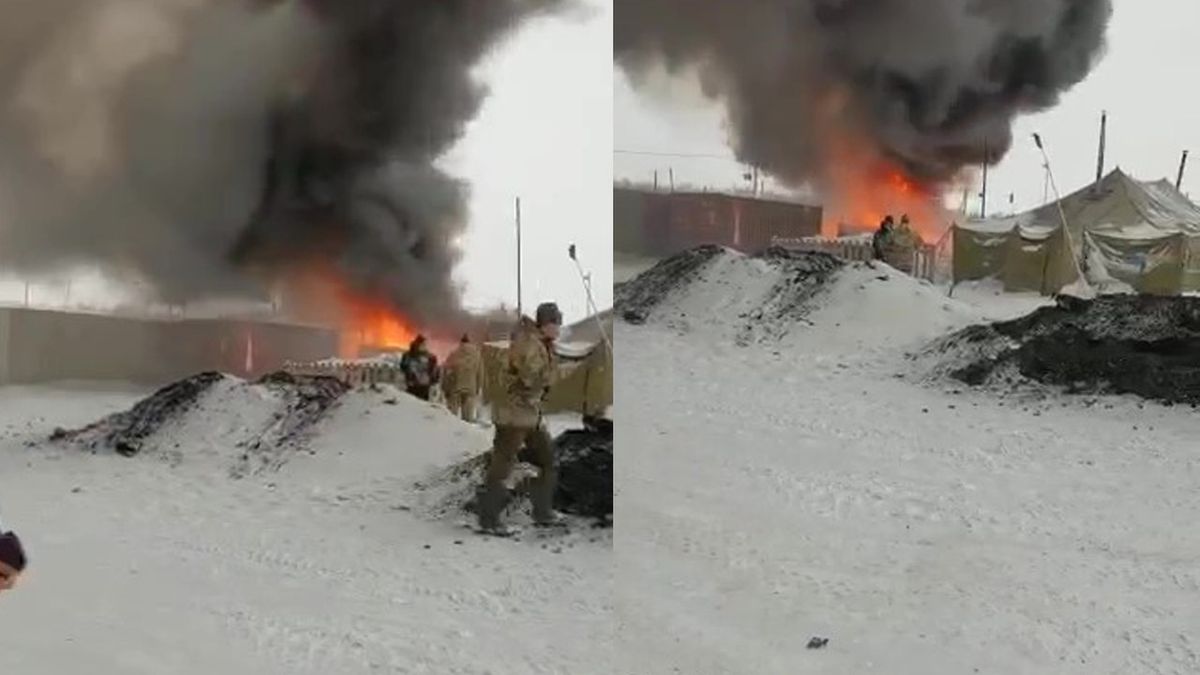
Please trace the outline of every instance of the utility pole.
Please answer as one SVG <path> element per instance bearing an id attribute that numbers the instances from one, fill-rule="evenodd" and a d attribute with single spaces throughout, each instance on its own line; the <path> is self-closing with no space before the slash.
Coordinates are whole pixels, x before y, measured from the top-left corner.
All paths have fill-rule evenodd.
<path id="1" fill-rule="evenodd" d="M 668 171 L 669 173 L 669 181 L 670 190 L 673 194 L 675 190 L 674 176 L 673 173 L 673 167 L 669 167 Z"/>
<path id="2" fill-rule="evenodd" d="M 986 207 L 987 199 L 988 166 L 990 158 L 989 144 L 985 138 L 984 145 L 984 154 L 982 180 L 981 201 L 981 206 L 980 215 L 981 219 L 987 219 L 987 211 Z"/>
<path id="3" fill-rule="evenodd" d="M 653 176 L 653 191 L 656 192 L 658 191 L 658 171 L 654 169 Z"/>
<path id="4" fill-rule="evenodd" d="M 1102 111 L 1100 130 L 1099 146 L 1098 151 L 1098 159 L 1095 182 L 1099 183 L 1103 176 L 1103 172 L 1105 156 L 1106 138 L 1106 123 L 1107 115 L 1106 111 Z"/>
<path id="5" fill-rule="evenodd" d="M 1176 182 L 1175 186 L 1176 190 L 1180 190 L 1187 161 L 1189 152 L 1188 150 L 1183 150 Z"/>
<path id="6" fill-rule="evenodd" d="M 516 251 L 517 271 L 517 307 L 518 317 L 523 316 L 522 292 L 522 257 L 521 234 L 521 204 L 520 197 L 516 197 L 516 243 L 517 247 Z"/>

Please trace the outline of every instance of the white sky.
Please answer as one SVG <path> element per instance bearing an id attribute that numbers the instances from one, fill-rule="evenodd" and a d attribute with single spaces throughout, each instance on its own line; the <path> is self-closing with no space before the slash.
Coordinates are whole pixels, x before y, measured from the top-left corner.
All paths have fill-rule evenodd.
<path id="1" fill-rule="evenodd" d="M 1013 151 L 989 174 L 989 212 L 1008 211 L 1008 195 L 1013 192 L 1015 209 L 1023 209 L 1042 203 L 1044 178 L 1041 159 L 1030 134 L 1040 132 L 1048 149 L 1059 190 L 1064 194 L 1085 185 L 1095 176 L 1100 110 L 1108 110 L 1107 170 L 1117 166 L 1143 181 L 1167 177 L 1174 182 L 1182 149 L 1193 151 L 1182 190 L 1200 198 L 1200 96 L 1194 91 L 1194 32 L 1200 24 L 1200 3 L 1193 0 L 1115 0 L 1115 11 L 1109 30 L 1109 51 L 1087 80 L 1065 95 L 1060 105 L 1048 112 L 1020 118 L 1015 126 Z M 650 95 L 634 91 L 619 72 L 614 87 L 615 149 L 720 155 L 726 159 L 634 156 L 617 153 L 614 160 L 615 176 L 648 182 L 656 168 L 665 182 L 668 166 L 674 169 L 676 182 L 725 188 L 744 185 L 740 169 L 726 146 L 720 109 L 695 97 Z M 972 213 L 979 213 L 978 197 L 973 198 Z M 961 194 L 952 201 L 957 207 Z"/>
<path id="2" fill-rule="evenodd" d="M 556 300 L 569 322 L 586 317 L 586 300 L 578 273 L 567 253 L 569 244 L 576 243 L 581 264 L 591 275 L 596 304 L 603 310 L 612 305 L 612 0 L 591 0 L 588 15 L 540 20 L 526 27 L 481 69 L 480 77 L 491 84 L 492 94 L 461 145 L 443 162 L 450 171 L 472 183 L 471 227 L 463 243 L 465 255 L 458 277 L 466 283 L 468 305 L 516 304 L 516 252 L 514 197 L 522 197 L 523 296 L 527 313 L 541 301 Z"/>

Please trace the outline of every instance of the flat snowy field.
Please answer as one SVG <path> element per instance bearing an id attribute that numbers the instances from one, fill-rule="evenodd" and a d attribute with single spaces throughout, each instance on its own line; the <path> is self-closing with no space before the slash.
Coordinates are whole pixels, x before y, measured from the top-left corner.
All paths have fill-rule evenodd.
<path id="1" fill-rule="evenodd" d="M 1191 409 L 1172 409 L 1123 398 L 1001 397 L 919 382 L 904 352 L 963 324 L 1025 313 L 1039 300 L 964 287 L 949 301 L 943 291 L 901 276 L 854 268 L 840 275 L 805 320 L 780 341 L 734 346 L 742 312 L 757 305 L 776 277 L 759 261 L 727 256 L 714 263 L 690 289 L 671 296 L 654 319 L 643 326 L 618 325 L 617 394 L 623 458 L 617 469 L 617 615 L 622 673 L 887 674 L 980 673 L 1200 673 L 1200 420 Z M 830 639 L 822 650 L 804 648 L 815 635 Z"/>
<path id="2" fill-rule="evenodd" d="M 388 406 L 385 393 L 352 393 L 320 426 L 310 454 L 300 454 L 281 469 L 237 480 L 229 477 L 232 440 L 240 429 L 269 420 L 276 403 L 250 387 L 227 385 L 208 394 L 198 413 L 160 433 L 161 451 L 128 460 L 110 453 L 93 455 L 69 446 L 37 445 L 57 426 L 77 426 L 128 406 L 145 392 L 77 386 L 0 389 L 0 518 L 24 537 L 33 562 L 18 588 L 0 596 L 0 673 L 120 675 L 435 673 L 444 674 L 610 673 L 614 647 L 612 534 L 583 532 L 556 539 L 495 540 L 476 536 L 456 522 L 422 517 L 413 483 L 489 445 L 490 434 L 404 395 Z"/>

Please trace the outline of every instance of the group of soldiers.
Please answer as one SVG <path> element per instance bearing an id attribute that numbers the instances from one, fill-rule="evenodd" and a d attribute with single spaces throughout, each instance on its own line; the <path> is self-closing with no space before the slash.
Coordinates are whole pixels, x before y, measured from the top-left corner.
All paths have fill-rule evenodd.
<path id="1" fill-rule="evenodd" d="M 554 345 L 562 326 L 562 314 L 554 302 L 540 304 L 533 318 L 521 317 L 513 334 L 501 372 L 503 379 L 502 398 L 493 404 L 492 419 L 495 428 L 493 445 L 476 508 L 480 530 L 501 537 L 513 532 L 499 519 L 509 497 L 505 483 L 522 449 L 528 448 L 539 473 L 532 481 L 530 492 L 534 524 L 541 527 L 562 525 L 562 517 L 553 510 L 553 497 L 557 480 L 557 473 L 553 442 L 543 419 L 543 404 L 559 370 Z M 418 336 L 402 358 L 401 367 L 408 393 L 428 401 L 433 386 L 440 383 L 448 408 L 465 421 L 473 422 L 483 381 L 483 362 L 480 348 L 465 335 L 446 361 L 443 374 L 436 357 L 429 351 L 424 336 Z"/>
<path id="2" fill-rule="evenodd" d="M 425 337 L 420 334 L 415 338 L 402 358 L 400 366 L 408 393 L 423 400 L 430 401 L 434 385 L 440 384 L 444 401 L 452 413 L 468 422 L 475 422 L 477 401 L 482 388 L 483 378 L 482 354 L 479 347 L 471 341 L 469 335 L 464 334 L 455 350 L 448 357 L 444 367 L 439 366 L 436 355 L 429 351 Z"/>
<path id="3" fill-rule="evenodd" d="M 892 215 L 888 214 L 882 221 L 872 238 L 872 250 L 874 259 L 886 262 L 896 268 L 906 272 L 911 272 L 912 255 L 920 241 L 919 237 L 912 228 L 907 214 L 902 215 L 898 227 Z"/>

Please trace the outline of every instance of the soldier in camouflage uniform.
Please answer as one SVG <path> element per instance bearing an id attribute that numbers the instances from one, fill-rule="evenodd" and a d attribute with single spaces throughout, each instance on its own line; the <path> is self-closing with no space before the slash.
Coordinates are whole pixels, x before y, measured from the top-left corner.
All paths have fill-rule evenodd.
<path id="1" fill-rule="evenodd" d="M 537 308 L 535 320 L 522 317 L 509 348 L 503 370 L 505 385 L 503 399 L 494 406 L 495 439 L 477 509 L 480 528 L 486 532 L 503 535 L 512 532 L 499 521 L 508 496 L 505 483 L 523 447 L 529 446 L 540 473 L 532 487 L 533 519 L 538 526 L 560 525 L 562 519 L 553 509 L 553 497 L 556 485 L 556 465 L 552 440 L 542 420 L 543 401 L 554 381 L 557 371 L 557 362 L 553 345 L 562 325 L 562 315 L 555 303 L 544 303 Z"/>
<path id="2" fill-rule="evenodd" d="M 482 382 L 482 356 L 478 347 L 470 341 L 469 336 L 463 334 L 459 347 L 454 350 L 447 359 L 444 368 L 445 373 L 442 382 L 446 403 L 451 412 L 467 422 L 474 422 L 476 405 Z"/>

